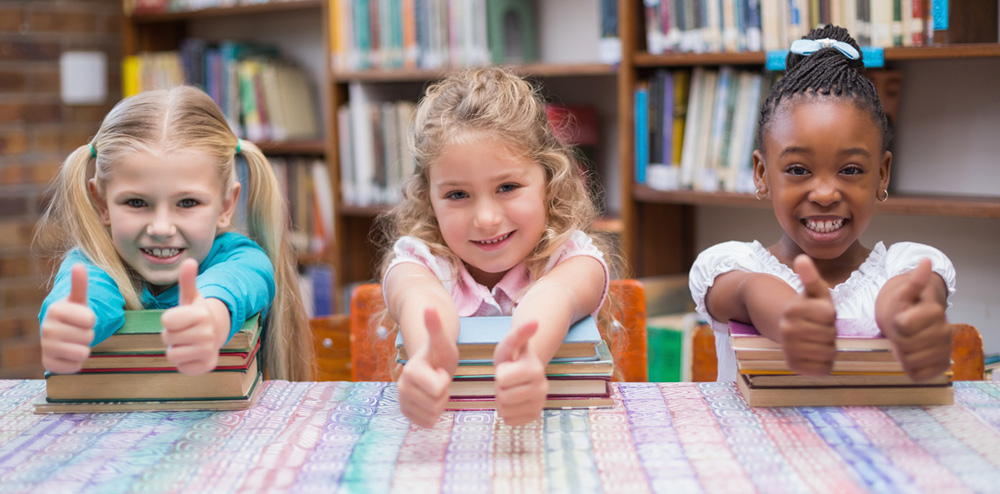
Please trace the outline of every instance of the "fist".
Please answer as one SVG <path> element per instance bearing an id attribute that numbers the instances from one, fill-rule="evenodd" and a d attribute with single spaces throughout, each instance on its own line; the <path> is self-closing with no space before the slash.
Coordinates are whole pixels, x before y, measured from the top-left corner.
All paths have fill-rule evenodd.
<path id="1" fill-rule="evenodd" d="M 811 258 L 803 254 L 794 259 L 793 267 L 804 287 L 804 291 L 795 298 L 785 307 L 779 322 L 779 330 L 782 337 L 782 346 L 786 360 L 791 370 L 806 375 L 821 375 L 830 373 L 836 356 L 836 332 L 835 325 L 836 313 L 828 285 L 820 276 Z"/>
<path id="2" fill-rule="evenodd" d="M 166 358 L 175 365 L 182 374 L 197 375 L 213 370 L 216 366 L 218 359 L 218 352 L 223 343 L 219 340 L 217 324 L 208 300 L 202 297 L 196 286 L 197 262 L 192 259 L 186 259 L 182 264 L 178 283 L 179 293 L 179 305 L 165 311 L 161 317 L 163 328 L 162 338 L 167 347 Z"/>
<path id="3" fill-rule="evenodd" d="M 880 307 L 886 307 L 885 314 L 879 314 L 878 320 L 881 332 L 892 341 L 894 350 L 906 373 L 916 381 L 925 381 L 946 372 L 950 366 L 951 336 L 945 315 L 945 308 L 937 296 L 932 279 L 931 262 L 924 258 L 915 270 L 902 276 L 908 277 L 901 283 L 887 283 L 879 295 Z"/>
<path id="4" fill-rule="evenodd" d="M 506 423 L 513 426 L 522 425 L 540 417 L 548 392 L 548 383 L 544 370 L 544 365 L 529 347 L 528 342 L 537 330 L 537 321 L 532 321 L 514 329 L 497 346 L 494 353 L 497 412 Z"/>
<path id="5" fill-rule="evenodd" d="M 85 266 L 76 263 L 71 269 L 71 288 L 68 297 L 51 305 L 48 309 L 41 325 L 41 333 L 42 363 L 49 372 L 60 374 L 71 374 L 79 371 L 90 353 L 90 346 L 94 338 L 94 327 L 96 323 L 96 315 L 87 304 L 88 275 Z"/>
<path id="6" fill-rule="evenodd" d="M 405 364 L 397 384 L 401 410 L 406 417 L 419 426 L 424 427 L 432 427 L 446 406 L 449 396 L 449 387 L 458 362 L 458 352 L 456 343 L 450 340 L 444 331 L 439 314 L 432 308 L 426 308 L 424 314 L 424 323 L 428 336 L 426 343 Z"/>

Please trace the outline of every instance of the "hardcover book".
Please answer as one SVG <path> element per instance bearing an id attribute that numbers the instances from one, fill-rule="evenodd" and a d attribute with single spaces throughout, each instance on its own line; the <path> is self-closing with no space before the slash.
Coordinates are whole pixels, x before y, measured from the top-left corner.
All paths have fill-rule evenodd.
<path id="1" fill-rule="evenodd" d="M 493 353 L 496 345 L 510 332 L 511 316 L 498 316 L 496 317 L 468 317 L 460 318 L 460 329 L 457 343 L 458 347 L 460 364 L 469 362 L 492 363 Z M 571 325 L 564 340 L 552 360 L 557 362 L 569 359 L 582 360 L 599 360 L 599 354 L 597 347 L 602 340 L 595 320 L 591 315 Z M 398 351 L 398 361 L 404 364 L 408 357 L 400 332 L 394 342 Z"/>
<path id="2" fill-rule="evenodd" d="M 104 341 L 93 347 L 91 355 L 116 354 L 163 354 L 166 349 L 161 336 L 163 330 L 161 319 L 164 309 L 125 311 L 125 320 L 122 327 Z M 260 335 L 260 316 L 256 314 L 245 321 L 240 330 L 221 348 L 219 352 L 251 352 L 256 345 Z"/>

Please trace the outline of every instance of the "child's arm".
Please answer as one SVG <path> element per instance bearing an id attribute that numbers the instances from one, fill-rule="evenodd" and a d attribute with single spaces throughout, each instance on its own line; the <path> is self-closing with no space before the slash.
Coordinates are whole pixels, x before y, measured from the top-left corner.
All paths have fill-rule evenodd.
<path id="1" fill-rule="evenodd" d="M 575 256 L 559 263 L 530 287 L 522 297 L 512 317 L 512 331 L 497 347 L 494 354 L 497 409 L 501 417 L 510 425 L 519 425 L 537 419 L 543 407 L 548 390 L 544 367 L 552 358 L 562 343 L 571 324 L 596 311 L 599 307 L 607 284 L 605 268 L 601 262 L 590 256 Z"/>
<path id="2" fill-rule="evenodd" d="M 383 288 L 390 317 L 398 323 L 409 357 L 397 382 L 401 411 L 413 422 L 423 427 L 431 427 L 443 411 L 449 396 L 449 387 L 458 363 L 457 341 L 459 329 L 459 319 L 457 309 L 453 300 L 438 278 L 426 267 L 415 263 L 403 262 L 392 267 L 385 276 Z"/>
<path id="3" fill-rule="evenodd" d="M 799 275 L 805 289 L 801 295 L 784 281 L 768 274 L 733 271 L 717 277 L 714 286 L 707 291 L 705 302 L 710 315 L 719 321 L 738 320 L 752 323 L 761 334 L 781 344 L 790 369 L 803 374 L 817 375 L 830 373 L 836 354 L 836 331 L 834 325 L 836 314 L 828 286 L 819 275 L 812 261 L 807 256 L 801 255 L 794 260 L 794 270 Z"/>
<path id="4" fill-rule="evenodd" d="M 944 280 L 931 270 L 931 260 L 923 259 L 915 270 L 895 276 L 887 281 L 878 294 L 876 301 L 876 322 L 885 336 L 892 340 L 895 351 L 907 374 L 916 381 L 923 381 L 941 374 L 949 368 L 951 351 L 951 337 L 945 315 L 947 289 Z"/>
<path id="5" fill-rule="evenodd" d="M 230 337 L 231 316 L 225 303 L 215 298 L 204 298 L 196 286 L 198 267 L 196 260 L 188 259 L 182 263 L 180 277 L 178 283 L 179 297 L 179 305 L 164 312 L 161 319 L 164 329 L 162 336 L 164 342 L 167 346 L 166 356 L 168 360 L 176 365 L 182 374 L 197 375 L 213 370 L 217 366 L 219 350 Z"/>
<path id="6" fill-rule="evenodd" d="M 94 312 L 87 304 L 88 273 L 85 267 L 79 263 L 72 267 L 70 292 L 66 298 L 53 303 L 49 306 L 41 323 L 41 345 L 43 366 L 52 373 L 71 374 L 80 370 L 84 361 L 89 356 L 91 343 L 94 338 L 94 327 L 97 318 Z"/>

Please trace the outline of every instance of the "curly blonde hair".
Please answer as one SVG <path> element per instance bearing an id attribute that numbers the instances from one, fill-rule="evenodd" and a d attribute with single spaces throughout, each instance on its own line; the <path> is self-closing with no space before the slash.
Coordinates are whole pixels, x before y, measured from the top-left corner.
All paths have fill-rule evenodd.
<path id="1" fill-rule="evenodd" d="M 137 152 L 195 150 L 214 159 L 224 191 L 236 182 L 237 139 L 215 102 L 201 90 L 186 85 L 169 89 L 144 92 L 121 101 L 109 112 L 91 143 L 79 147 L 68 156 L 52 186 L 53 199 L 40 219 L 35 238 L 36 247 L 63 252 L 76 248 L 113 278 L 125 298 L 127 310 L 142 309 L 141 296 L 145 283 L 117 253 L 108 228 L 103 223 L 87 183 L 94 178 L 98 193 L 103 194 L 107 183 L 113 176 L 116 163 Z M 247 161 L 248 183 L 243 185 L 247 195 L 246 234 L 264 249 L 274 266 L 276 291 L 265 326 L 262 351 L 265 369 L 271 379 L 309 380 L 312 376 L 312 348 L 308 322 L 298 287 L 295 257 L 286 232 L 286 204 L 266 156 L 252 143 L 243 140 L 238 151 Z"/>
<path id="2" fill-rule="evenodd" d="M 450 260 L 456 267 L 462 262 L 446 245 L 432 207 L 430 197 L 430 169 L 448 146 L 464 139 L 489 139 L 541 165 L 544 171 L 546 187 L 546 222 L 542 237 L 525 262 L 532 280 L 540 279 L 548 261 L 577 229 L 587 233 L 604 254 L 612 273 L 616 272 L 617 261 L 608 248 L 610 242 L 593 229 L 599 215 L 571 149 L 557 139 L 548 121 L 545 101 L 537 88 L 508 69 L 494 66 L 459 71 L 429 87 L 417 107 L 409 143 L 415 159 L 415 172 L 404 181 L 402 201 L 378 219 L 377 233 L 382 236 L 381 280 L 393 258 L 392 244 L 401 236 L 413 236 L 427 244 L 433 254 Z M 602 331 L 615 327 L 609 319 L 600 323 Z M 380 314 L 384 323 L 387 314 Z"/>

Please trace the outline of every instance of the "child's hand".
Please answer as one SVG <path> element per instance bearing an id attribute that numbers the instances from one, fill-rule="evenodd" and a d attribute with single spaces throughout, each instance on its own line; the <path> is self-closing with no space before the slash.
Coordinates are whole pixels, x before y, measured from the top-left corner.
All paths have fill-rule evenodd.
<path id="1" fill-rule="evenodd" d="M 167 345 L 166 358 L 175 365 L 182 374 L 197 375 L 213 370 L 217 366 L 219 350 L 228 334 L 228 322 L 222 330 L 209 304 L 222 302 L 212 299 L 204 299 L 196 287 L 197 262 L 189 258 L 182 263 L 180 277 L 178 282 L 179 296 L 179 303 L 176 307 L 166 310 L 161 317 L 164 330 L 162 334 L 163 341 Z M 220 332 L 226 333 L 222 336 L 220 342 Z"/>
<path id="2" fill-rule="evenodd" d="M 52 304 L 46 313 L 41 326 L 41 333 L 42 362 L 45 368 L 51 372 L 59 374 L 70 374 L 79 371 L 90 353 L 90 346 L 94 338 L 94 327 L 96 323 L 96 315 L 87 304 L 87 293 L 88 277 L 86 269 L 83 265 L 77 264 L 72 267 L 71 276 L 71 290 L 67 298 Z"/>
<path id="3" fill-rule="evenodd" d="M 533 421 L 539 417 L 544 406 L 548 390 L 548 383 L 544 370 L 544 365 L 533 351 L 528 348 L 529 339 L 534 335 L 537 329 L 537 321 L 533 321 L 513 329 L 497 346 L 494 353 L 496 398 L 497 412 L 504 421 L 513 426 L 521 425 Z"/>
<path id="4" fill-rule="evenodd" d="M 791 301 L 785 308 L 779 322 L 779 329 L 782 336 L 782 346 L 789 368 L 796 372 L 807 375 L 821 375 L 830 373 L 836 356 L 836 332 L 835 325 L 836 313 L 828 285 L 820 276 L 811 259 L 804 254 L 795 258 L 793 267 L 804 286 L 804 291 Z"/>
<path id="5" fill-rule="evenodd" d="M 885 308 L 884 315 L 878 318 L 879 326 L 884 335 L 892 341 L 897 357 L 902 364 L 906 373 L 917 382 L 927 380 L 947 371 L 950 365 L 951 336 L 945 315 L 945 308 L 935 295 L 935 289 L 931 281 L 932 272 L 930 259 L 923 259 L 905 283 L 887 285 L 879 296 Z"/>
<path id="6" fill-rule="evenodd" d="M 427 307 L 424 313 L 424 322 L 428 335 L 428 339 L 423 347 L 410 357 L 404 366 L 397 385 L 401 410 L 406 417 L 419 426 L 424 427 L 432 427 L 446 406 L 449 396 L 449 387 L 458 363 L 458 351 L 456 343 L 449 340 L 443 329 L 440 317 L 436 310 Z"/>

